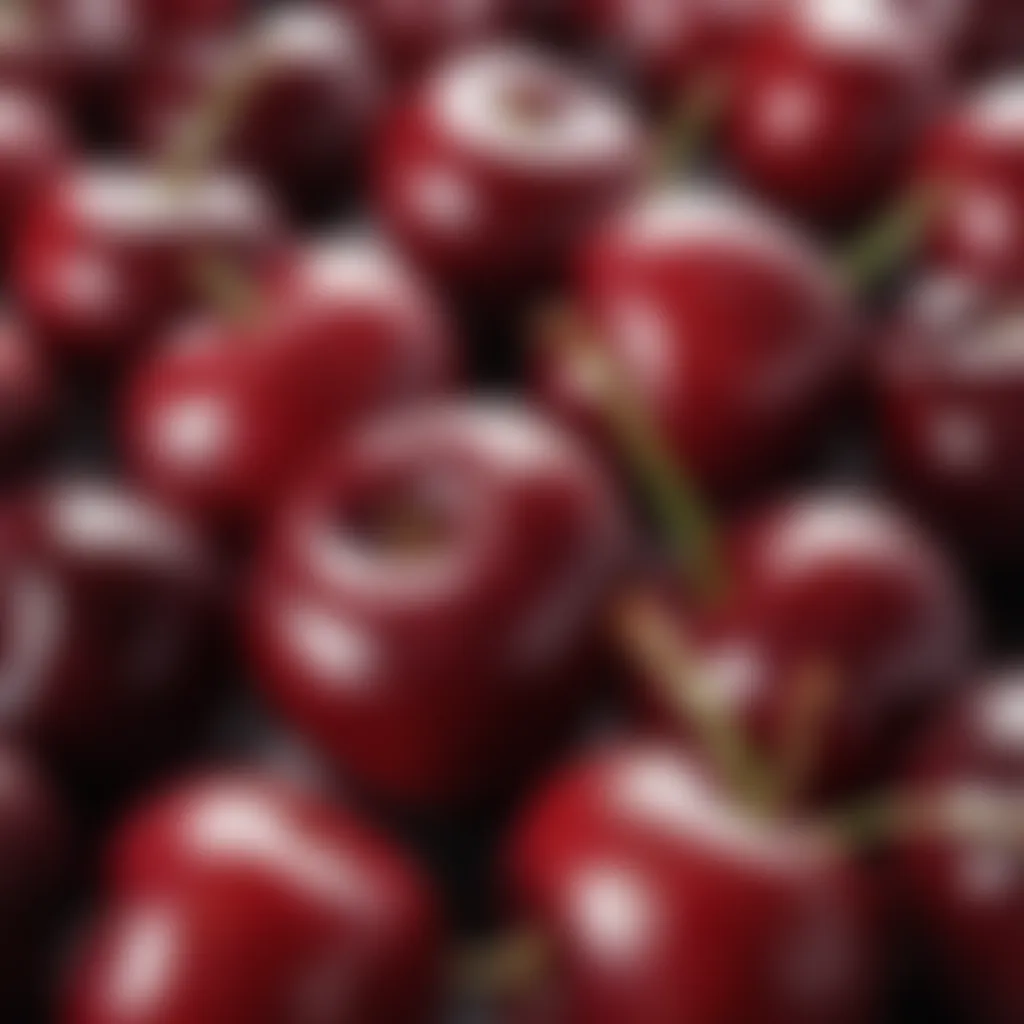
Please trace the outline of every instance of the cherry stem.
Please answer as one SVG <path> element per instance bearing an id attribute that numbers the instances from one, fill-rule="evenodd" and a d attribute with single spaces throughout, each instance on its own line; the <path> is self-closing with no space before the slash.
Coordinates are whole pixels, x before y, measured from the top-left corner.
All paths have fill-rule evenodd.
<path id="1" fill-rule="evenodd" d="M 200 291 L 211 303 L 213 307 L 227 318 L 240 324 L 251 324 L 257 322 L 261 308 L 257 292 L 249 275 L 229 260 L 215 256 L 207 255 L 195 258 L 191 268 L 193 280 Z"/>
<path id="2" fill-rule="evenodd" d="M 523 994 L 536 987 L 549 971 L 553 960 L 552 942 L 545 934 L 535 928 L 521 927 L 484 944 L 472 946 L 455 954 L 450 964 L 450 987 L 459 997 L 475 1004 L 482 1002 L 494 1005 Z"/>
<path id="3" fill-rule="evenodd" d="M 858 237 L 839 259 L 839 267 L 843 277 L 856 292 L 867 292 L 872 290 L 910 259 L 919 247 L 942 202 L 943 190 L 936 183 L 918 188 L 901 199 L 862 235 Z"/>
<path id="4" fill-rule="evenodd" d="M 618 447 L 646 495 L 679 564 L 696 596 L 709 602 L 718 601 L 725 589 L 725 574 L 719 555 L 715 528 L 694 483 L 671 452 L 629 380 L 576 314 L 566 306 L 550 312 L 541 335 L 560 346 L 564 356 L 570 359 L 584 379 L 593 381 L 600 397 L 601 411 Z"/>
<path id="5" fill-rule="evenodd" d="M 670 111 L 659 148 L 659 171 L 662 178 L 669 182 L 685 176 L 692 170 L 712 131 L 722 115 L 728 98 L 729 82 L 723 73 L 707 73 L 682 94 Z"/>
<path id="6" fill-rule="evenodd" d="M 652 595 L 638 592 L 621 599 L 613 610 L 612 627 L 618 642 L 660 690 L 663 698 L 693 730 L 699 742 L 732 792 L 747 806 L 763 811 L 767 806 L 765 782 L 770 776 L 748 745 L 741 730 L 727 706 L 715 693 L 714 680 L 702 678 L 677 620 Z"/>

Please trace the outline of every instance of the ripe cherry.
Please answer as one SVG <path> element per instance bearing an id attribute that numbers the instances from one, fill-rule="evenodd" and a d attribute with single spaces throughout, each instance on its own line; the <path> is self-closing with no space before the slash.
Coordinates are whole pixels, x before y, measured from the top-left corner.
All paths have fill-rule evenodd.
<path id="1" fill-rule="evenodd" d="M 1024 544 L 1019 527 L 1024 511 L 1024 498 L 1016 474 L 1017 456 L 1024 441 L 1024 358 L 1024 323 L 1015 305 L 957 280 L 937 278 L 921 283 L 908 309 L 885 340 L 877 364 L 877 381 L 883 431 L 883 448 L 893 479 L 918 509 L 972 555 L 986 561 L 1024 557 Z"/>
<path id="2" fill-rule="evenodd" d="M 608 1024 L 631 1020 L 654 1024 L 756 1021 L 772 1024 L 818 1024 L 872 1020 L 877 942 L 863 882 L 843 852 L 805 829 L 747 815 L 717 793 L 695 767 L 676 752 L 660 746 L 635 744 L 598 751 L 554 780 L 531 805 L 512 839 L 509 874 L 512 903 L 528 927 L 537 928 L 551 945 L 551 974 L 537 995 L 558 1008 L 552 1019 Z"/>
<path id="3" fill-rule="evenodd" d="M 940 802 L 956 810 L 954 817 L 963 820 L 963 832 L 955 826 L 908 836 L 898 848 L 895 860 L 897 881 L 917 934 L 930 956 L 929 982 L 960 999 L 966 1018 L 986 1024 L 1009 1024 L 1024 1016 L 1024 989 L 1018 965 L 1024 952 L 1024 874 L 1020 846 L 1024 787 L 1024 675 L 1019 668 L 990 674 L 969 691 L 931 728 L 914 757 L 907 778 L 908 793 L 920 800 Z M 994 826 L 990 837 L 968 823 L 975 820 Z M 994 827 L 999 823 L 1010 825 L 1009 834 L 1001 836 Z"/>
<path id="4" fill-rule="evenodd" d="M 860 215 L 895 185 L 938 95 L 940 60 L 927 35 L 898 13 L 892 0 L 809 0 L 785 6 L 757 32 L 738 63 L 731 93 L 725 133 L 728 156 L 745 179 L 765 195 L 800 214 L 816 220 L 847 221 Z"/>
<path id="5" fill-rule="evenodd" d="M 672 453 L 708 493 L 728 498 L 749 494 L 802 458 L 836 404 L 852 362 L 853 315 L 840 285 L 823 257 L 795 231 L 761 210 L 733 197 L 691 191 L 658 193 L 631 206 L 588 239 L 579 257 L 572 303 L 593 343 L 643 405 Z M 536 374 L 547 403 L 590 435 L 602 439 L 605 418 L 590 370 L 567 345 L 543 346 Z"/>
<path id="6" fill-rule="evenodd" d="M 452 329 L 431 294 L 397 258 L 373 243 L 350 239 L 324 244 L 292 256 L 253 300 L 261 307 L 249 318 L 208 320 L 180 328 L 140 366 L 129 388 L 123 426 L 124 445 L 137 476 L 149 488 L 201 521 L 218 526 L 246 526 L 269 515 L 288 479 L 301 470 L 320 445 L 385 409 L 401 406 L 444 391 L 454 375 L 455 349 Z"/>
<path id="7" fill-rule="evenodd" d="M 47 359 L 33 336 L 12 316 L 0 317 L 0 475 L 21 470 L 31 464 L 42 446 L 51 436 L 57 409 L 55 381 Z"/>
<path id="8" fill-rule="evenodd" d="M 559 270 L 582 232 L 643 180 L 647 161 L 641 128 L 630 112 L 614 98 L 549 58 L 524 48 L 491 48 L 455 60 L 437 69 L 397 112 L 383 132 L 376 177 L 378 207 L 387 226 L 411 257 L 433 276 L 458 290 L 504 296 L 543 281 Z"/>
<path id="9" fill-rule="evenodd" d="M 145 806 L 127 825 L 118 842 L 122 855 L 113 879 L 113 897 L 80 958 L 60 1020 L 68 1024 L 159 1024 L 189 1021 L 247 1024 L 258 1019 L 302 1024 L 346 1020 L 378 1024 L 433 1021 L 437 1016 L 442 927 L 431 891 L 404 856 L 350 815 L 313 796 L 277 781 L 224 773 L 186 784 Z"/>
<path id="10" fill-rule="evenodd" d="M 0 604 L 5 609 L 0 655 L 0 722 L 4 731 L 33 744 L 64 766 L 94 777 L 147 763 L 179 739 L 182 716 L 193 712 L 212 628 L 215 591 L 212 566 L 202 543 L 185 524 L 156 505 L 129 493 L 101 484 L 63 483 L 37 489 L 6 507 L 0 520 Z"/>
<path id="11" fill-rule="evenodd" d="M 206 259 L 221 259 L 244 266 L 262 262 L 277 246 L 277 221 L 262 195 L 243 178 L 225 174 L 206 175 L 194 187 L 180 188 L 157 172 L 120 165 L 98 165 L 74 169 L 52 184 L 31 211 L 14 260 L 15 292 L 31 325 L 49 342 L 72 353 L 114 358 L 148 341 L 151 333 L 197 298 L 197 267 Z"/>
<path id="12" fill-rule="evenodd" d="M 584 452 L 534 415 L 501 405 L 449 404 L 400 413 L 372 424 L 333 448 L 298 487 L 280 513 L 261 560 L 247 629 L 257 675 L 276 706 L 356 779 L 398 804 L 441 809 L 490 797 L 530 769 L 577 706 L 586 674 L 581 672 L 601 605 L 625 555 L 624 529 L 612 490 Z"/>

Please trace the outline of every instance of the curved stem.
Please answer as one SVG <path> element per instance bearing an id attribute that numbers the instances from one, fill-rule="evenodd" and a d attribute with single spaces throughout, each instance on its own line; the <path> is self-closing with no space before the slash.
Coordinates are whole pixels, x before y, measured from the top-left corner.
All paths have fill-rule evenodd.
<path id="1" fill-rule="evenodd" d="M 705 75 L 683 93 L 670 112 L 659 149 L 659 177 L 669 182 L 687 176 L 697 161 L 711 133 L 723 114 L 728 97 L 730 84 L 725 74 L 712 72 Z"/>
<path id="2" fill-rule="evenodd" d="M 548 937 L 538 929 L 522 927 L 492 941 L 456 952 L 450 963 L 449 980 L 451 989 L 460 999 L 475 1004 L 483 1003 L 492 1006 L 525 993 L 537 986 L 550 970 L 553 958 L 552 944 Z"/>

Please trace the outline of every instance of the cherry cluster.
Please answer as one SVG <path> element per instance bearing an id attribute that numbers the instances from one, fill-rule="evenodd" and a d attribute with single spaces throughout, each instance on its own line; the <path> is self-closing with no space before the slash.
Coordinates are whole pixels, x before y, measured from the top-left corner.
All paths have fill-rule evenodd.
<path id="1" fill-rule="evenodd" d="M 1018 667 L 1024 575 L 1024 2 L 1008 0 L 8 0 L 0 9 L 0 572 L 0 1019 L 18 1024 L 722 1024 L 1024 1024 L 1024 667 Z"/>

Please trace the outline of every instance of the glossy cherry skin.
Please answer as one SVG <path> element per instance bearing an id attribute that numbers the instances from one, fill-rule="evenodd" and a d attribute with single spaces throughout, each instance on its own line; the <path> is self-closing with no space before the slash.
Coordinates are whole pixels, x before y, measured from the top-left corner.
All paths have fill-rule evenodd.
<path id="1" fill-rule="evenodd" d="M 40 192 L 64 170 L 68 159 L 69 147 L 65 132 L 53 104 L 23 88 L 0 89 L 0 237 L 5 251 L 17 235 L 26 211 Z"/>
<path id="2" fill-rule="evenodd" d="M 61 766 L 97 776 L 148 763 L 175 742 L 204 688 L 203 670 L 213 624 L 216 592 L 212 565 L 203 544 L 183 522 L 147 500 L 103 484 L 64 483 L 37 489 L 7 506 L 0 520 L 0 602 L 5 610 L 0 659 L 0 728 L 41 749 Z"/>
<path id="3" fill-rule="evenodd" d="M 39 992 L 30 991 L 42 983 L 43 953 L 51 928 L 61 886 L 69 864 L 70 829 L 65 810 L 48 780 L 23 752 L 6 741 L 0 745 L 0 959 L 0 1003 L 6 1013 L 14 1012 Z"/>
<path id="4" fill-rule="evenodd" d="M 934 279 L 923 283 L 898 323 L 884 336 L 875 371 L 883 439 L 883 449 L 892 480 L 920 511 L 970 555 L 986 561 L 1024 558 L 1024 544 L 1019 527 L 1024 511 L 1024 499 L 1017 474 L 1017 456 L 1024 441 L 1024 358 L 1024 325 L 1014 304 L 952 279 Z"/>
<path id="5" fill-rule="evenodd" d="M 424 270 L 458 291 L 505 296 L 556 274 L 584 230 L 641 183 L 648 162 L 643 132 L 631 112 L 610 95 L 541 54 L 523 48 L 497 47 L 463 56 L 437 69 L 391 117 L 383 132 L 375 178 L 377 205 L 384 222 L 398 242 Z"/>
<path id="6" fill-rule="evenodd" d="M 752 493 L 800 459 L 828 420 L 851 367 L 853 311 L 824 258 L 783 222 L 736 198 L 689 190 L 659 193 L 636 203 L 591 236 L 579 255 L 571 301 L 591 336 L 647 411 L 675 457 L 708 493 L 724 499 Z M 607 421 L 591 374 L 569 346 L 542 345 L 536 369 L 539 390 L 549 406 L 613 452 L 617 451 L 601 425 Z"/>
<path id="7" fill-rule="evenodd" d="M 938 186 L 942 202 L 932 222 L 928 240 L 929 266 L 999 286 L 1019 287 L 1024 278 L 1024 78 L 1018 74 L 990 83 L 958 105 L 933 128 L 925 142 L 917 171 L 921 186 Z"/>
<path id="8" fill-rule="evenodd" d="M 972 647 L 973 631 L 968 601 L 941 550 L 911 522 L 887 505 L 843 494 L 819 494 L 772 505 L 736 526 L 726 538 L 727 597 L 718 606 L 680 616 L 682 635 L 688 636 L 697 677 L 736 719 L 770 768 L 780 768 L 784 760 L 809 676 L 812 671 L 826 688 L 818 721 L 811 721 L 805 773 L 792 796 L 797 801 L 814 803 L 853 795 L 892 772 L 909 730 L 940 705 L 963 676 Z M 679 712 L 650 690 L 649 679 L 641 695 L 661 723 L 680 729 Z"/>
<path id="9" fill-rule="evenodd" d="M 401 413 L 372 424 L 332 449 L 285 503 L 261 558 L 247 627 L 255 673 L 278 708 L 353 777 L 389 800 L 415 809 L 444 810 L 491 797 L 529 770 L 576 708 L 589 674 L 582 671 L 599 612 L 626 553 L 625 532 L 613 494 L 604 477 L 582 450 L 533 414 L 503 405 L 450 403 Z"/>
<path id="10" fill-rule="evenodd" d="M 1009 66 L 1024 53 L 1024 14 L 1015 0 L 892 0 L 906 13 L 917 19 L 922 30 L 933 33 L 944 45 L 954 66 L 970 74 L 996 70 L 1003 66 Z"/>
<path id="11" fill-rule="evenodd" d="M 931 960 L 930 981 L 961 1000 L 966 1019 L 984 1024 L 1011 1024 L 1024 1016 L 1024 987 L 1019 968 L 1024 949 L 1024 879 L 1019 848 L 1004 838 L 958 837 L 949 832 L 926 834 L 905 840 L 896 851 L 895 864 L 901 895 Z M 1024 673 L 1016 668 L 989 674 L 937 721 L 914 755 L 906 781 L 909 792 L 922 798 L 953 801 L 966 809 L 993 800 L 1007 820 L 1019 822 L 1024 791 Z"/>
<path id="12" fill-rule="evenodd" d="M 115 358 L 144 343 L 159 326 L 198 299 L 197 268 L 200 260 L 221 258 L 244 266 L 261 264 L 277 248 L 277 220 L 265 197 L 245 179 L 227 174 L 207 175 L 194 189 L 179 189 L 157 172 L 117 164 L 81 167 L 63 176 L 44 192 L 30 213 L 14 259 L 14 290 L 27 318 L 47 341 L 70 354 Z"/>
<path id="13" fill-rule="evenodd" d="M 238 773 L 213 776 L 186 783 L 141 809 L 117 839 L 121 858 L 113 879 L 113 897 L 81 955 L 59 1020 L 69 1024 L 185 1024 L 191 1022 L 301 1024 L 348 1020 L 369 1024 L 426 1024 L 437 1019 L 443 927 L 428 885 L 401 853 L 346 812 L 284 783 Z M 140 950 L 148 950 L 156 961 L 151 974 L 139 978 Z"/>
<path id="14" fill-rule="evenodd" d="M 783 823 L 748 818 L 709 786 L 695 766 L 669 747 L 633 743 L 596 752 L 552 781 L 528 808 L 513 836 L 509 856 L 510 895 L 519 914 L 553 944 L 554 962 L 544 997 L 559 1007 L 551 1019 L 566 1024 L 618 1024 L 629 1019 L 654 1024 L 721 1024 L 744 1021 L 784 1024 L 868 1021 L 874 1000 L 876 943 L 869 898 L 852 862 L 821 839 Z"/>
<path id="15" fill-rule="evenodd" d="M 229 37 L 193 40 L 182 46 L 165 48 L 141 73 L 135 105 L 135 131 L 143 147 L 156 154 L 170 152 L 210 106 L 217 104 L 238 75 L 249 76 L 214 151 L 260 178 L 284 205 L 302 212 L 307 195 L 334 197 L 355 180 L 369 131 L 375 122 L 382 97 L 372 53 L 355 20 L 321 5 L 302 3 L 267 12 L 245 38 Z"/>
<path id="16" fill-rule="evenodd" d="M 569 0 L 569 16 L 587 43 L 622 69 L 656 100 L 676 104 L 684 103 L 688 91 L 707 82 L 710 77 L 728 73 L 751 33 L 767 15 L 769 4 L 766 0 L 704 0 L 683 4 L 655 0 L 646 3 L 629 0 Z"/>
<path id="17" fill-rule="evenodd" d="M 56 388 L 52 370 L 45 353 L 25 327 L 12 316 L 0 316 L 0 475 L 25 468 L 33 463 L 40 450 L 52 434 L 57 412 Z"/>
<path id="18" fill-rule="evenodd" d="M 123 426 L 124 446 L 137 477 L 153 491 L 208 525 L 245 525 L 263 519 L 275 505 L 288 479 L 301 470 L 320 444 L 350 430 L 370 416 L 444 392 L 455 375 L 454 332 L 432 295 L 402 262 L 378 245 L 349 237 L 295 253 L 255 298 L 263 310 L 250 320 L 215 320 L 181 327 L 139 367 L 128 389 Z"/>
<path id="19" fill-rule="evenodd" d="M 468 4 L 462 0 L 436 0 L 432 4 L 409 3 L 404 0 L 335 0 L 337 6 L 352 13 L 367 32 L 374 45 L 375 52 L 394 81 L 402 83 L 422 74 L 442 60 L 459 52 L 506 35 L 522 21 L 518 3 L 513 0 L 477 0 Z"/>
<path id="20" fill-rule="evenodd" d="M 756 33 L 737 64 L 725 128 L 726 156 L 749 184 L 787 209 L 814 220 L 846 222 L 861 215 L 896 184 L 938 96 L 941 61 L 928 36 L 896 11 L 891 0 L 864 0 L 859 4 L 840 0 L 807 0 L 785 6 Z"/>

